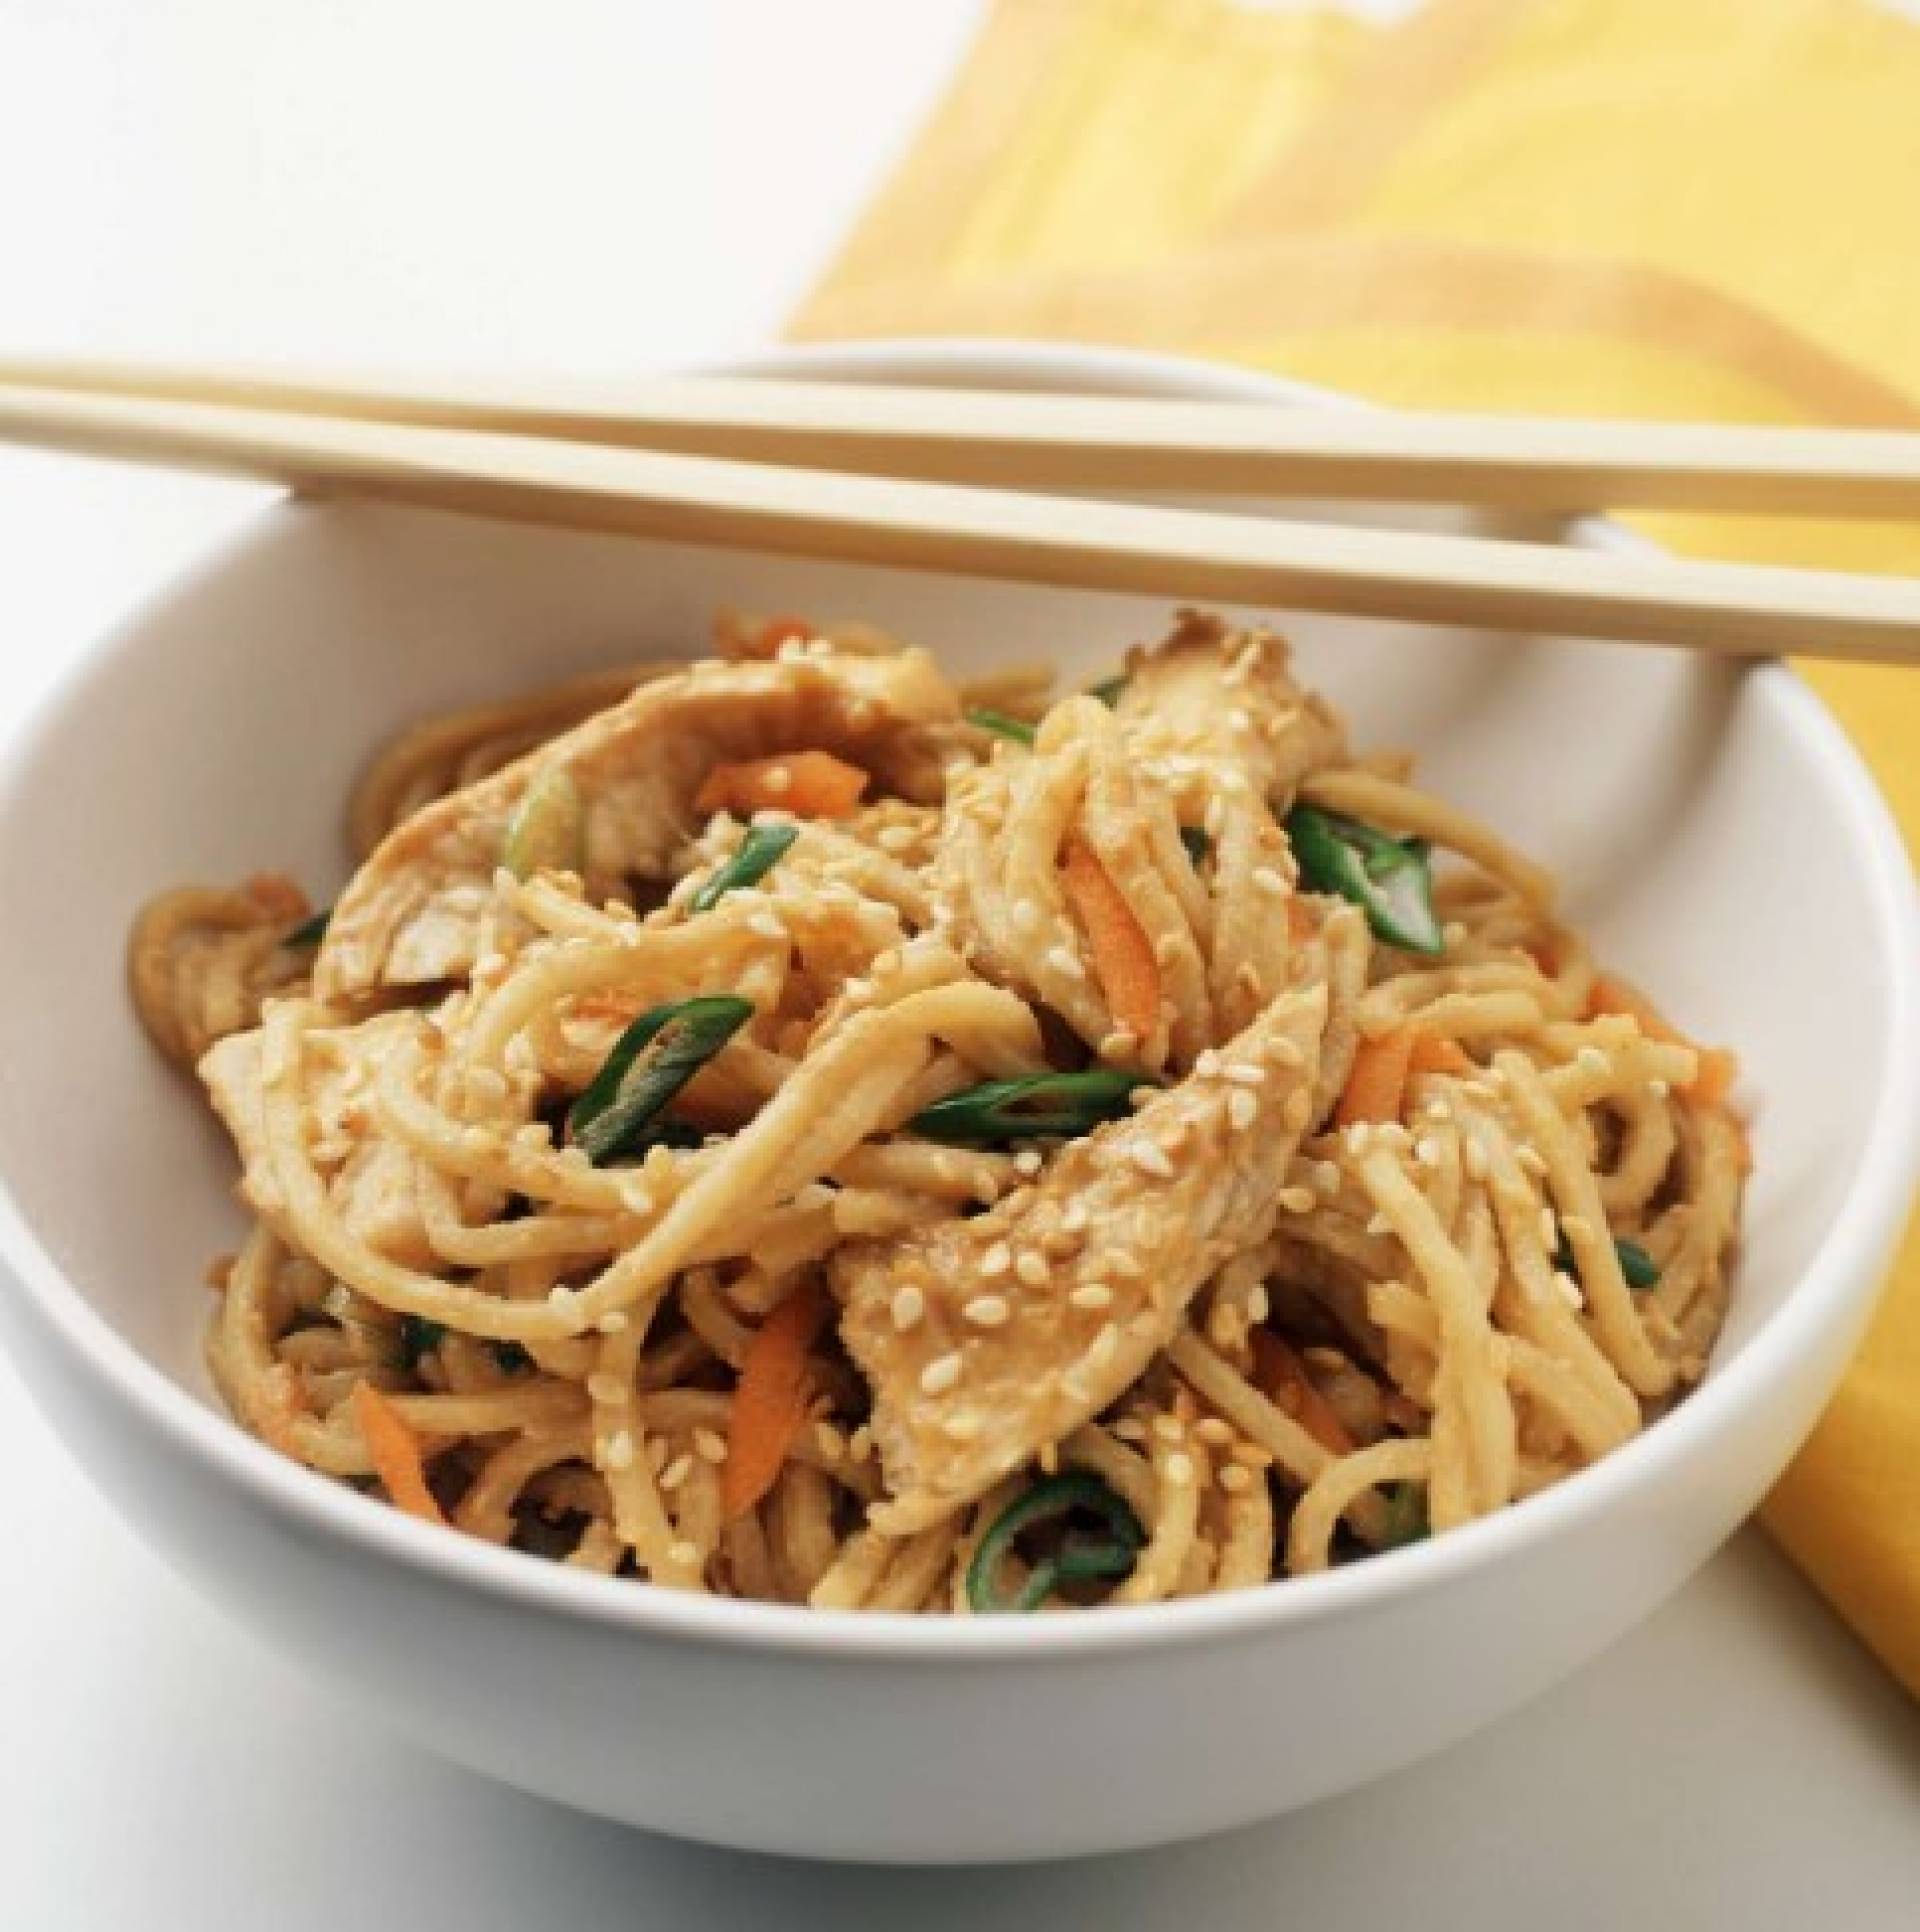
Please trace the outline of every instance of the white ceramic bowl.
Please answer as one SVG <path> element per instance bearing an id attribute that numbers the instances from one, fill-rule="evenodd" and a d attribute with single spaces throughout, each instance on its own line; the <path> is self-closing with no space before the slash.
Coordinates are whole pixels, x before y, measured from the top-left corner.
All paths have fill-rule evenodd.
<path id="1" fill-rule="evenodd" d="M 1165 610 L 1134 602 L 549 534 L 384 508 L 284 506 L 93 652 L 13 745 L 0 776 L 0 1008 L 13 1017 L 0 1075 L 4 1327 L 35 1396 L 132 1527 L 230 1613 L 436 1750 L 556 1800 L 689 1837 L 789 1853 L 901 1861 L 1025 1858 L 1143 1845 L 1254 1820 L 1389 1771 L 1514 1707 L 1602 1648 L 1669 1594 L 1751 1508 L 1812 1422 L 1861 1330 L 1913 1184 L 1919 1126 L 1913 881 L 1885 811 L 1837 729 L 1783 668 L 1736 676 L 1665 653 L 1403 634 L 1364 623 L 1297 622 L 1306 666 L 1372 739 L 1416 744 L 1427 776 L 1555 863 L 1604 946 L 1704 1033 L 1740 1047 L 1758 1113 L 1746 1256 L 1728 1329 L 1706 1385 L 1673 1415 L 1593 1471 L 1492 1521 L 1350 1569 L 1219 1599 L 1026 1621 L 857 1618 L 685 1597 L 567 1571 L 424 1527 L 278 1458 L 223 1418 L 198 1366 L 205 1260 L 233 1241 L 229 1152 L 188 1091 L 157 1064 L 125 1006 L 120 959 L 128 913 L 156 883 L 286 864 L 323 890 L 340 874 L 339 803 L 358 761 L 390 728 L 424 710 L 701 638 L 714 603 L 871 616 L 968 664 L 1053 650 L 1072 677 L 1162 624 Z M 1195 364 L 954 344 L 839 352 L 799 364 L 843 374 L 1273 398 L 1327 407 L 1331 399 Z"/>

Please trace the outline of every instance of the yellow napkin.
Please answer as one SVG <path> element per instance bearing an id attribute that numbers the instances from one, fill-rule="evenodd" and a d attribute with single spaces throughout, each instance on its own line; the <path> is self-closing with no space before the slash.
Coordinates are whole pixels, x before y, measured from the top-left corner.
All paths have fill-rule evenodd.
<path id="1" fill-rule="evenodd" d="M 1920 0 L 1430 0 L 1423 6 L 1257 4 L 1249 0 L 998 0 L 950 93 L 795 324 L 801 337 L 955 333 L 1066 337 L 1239 359 L 1408 406 L 1920 426 Z M 1772 1532 L 1911 1690 L 1920 1690 L 1920 1243 L 1911 1234 L 1874 1330 L 1818 1431 L 1764 1510 Z M 1920 683 L 1909 673 L 1822 665 L 1806 672 L 1867 755 L 1914 845 L 1920 846 Z M 1717 553 L 1920 573 L 1920 531 L 1906 525 L 1648 518 L 1664 541 Z"/>

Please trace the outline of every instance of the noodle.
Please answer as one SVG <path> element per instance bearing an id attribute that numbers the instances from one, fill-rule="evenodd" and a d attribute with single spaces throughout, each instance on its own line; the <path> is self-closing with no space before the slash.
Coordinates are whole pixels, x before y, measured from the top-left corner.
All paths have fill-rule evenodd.
<path id="1" fill-rule="evenodd" d="M 722 616 L 719 662 L 615 671 L 413 726 L 370 764 L 347 806 L 359 871 L 327 930 L 289 880 L 168 890 L 139 911 L 127 952 L 133 1004 L 163 1055 L 198 1070 L 240 1153 L 251 1231 L 217 1274 L 209 1373 L 243 1426 L 321 1474 L 380 1489 L 356 1390 L 427 1476 L 412 1505 L 470 1535 L 597 1573 L 815 1608 L 945 1614 L 1165 1601 L 1317 1570 L 1502 1510 L 1619 1447 L 1699 1378 L 1727 1307 L 1748 1149 L 1739 1120 L 1693 1090 L 1702 1056 L 1664 1024 L 1606 1007 L 1591 950 L 1552 914 L 1553 880 L 1493 831 L 1413 786 L 1406 760 L 1354 757 L 1331 710 L 1293 683 L 1279 640 L 1190 613 L 1103 695 L 1052 696 L 1052 669 L 1025 666 L 955 691 L 918 654 L 870 627 Z M 593 869 L 516 862 L 493 777 L 539 796 L 513 769 L 564 774 L 546 837 L 594 851 Z M 1369 882 L 1405 874 L 1427 898 L 1429 942 Z M 336 994 L 326 963 L 340 926 L 365 979 Z M 693 800 L 729 757 L 727 796 L 765 806 L 704 813 Z M 471 961 L 438 983 L 411 983 L 403 958 Z M 754 724 L 728 724 L 729 679 L 751 678 Z M 1381 865 L 1327 874 L 1329 835 Z M 411 835 L 433 804 L 438 845 Z"/>

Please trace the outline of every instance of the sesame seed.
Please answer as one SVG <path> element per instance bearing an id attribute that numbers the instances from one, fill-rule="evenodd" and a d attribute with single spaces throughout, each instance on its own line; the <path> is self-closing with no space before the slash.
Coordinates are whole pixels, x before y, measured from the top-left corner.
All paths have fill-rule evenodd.
<path id="1" fill-rule="evenodd" d="M 1246 1302 L 1248 1315 L 1255 1322 L 1264 1322 L 1271 1311 L 1270 1300 L 1266 1286 L 1256 1283 L 1247 1295 Z"/>
<path id="2" fill-rule="evenodd" d="M 1256 1088 L 1264 1084 L 1266 1077 L 1266 1070 L 1255 1064 L 1242 1062 L 1229 1065 L 1224 1068 L 1224 1079 L 1242 1087 Z"/>
<path id="3" fill-rule="evenodd" d="M 979 1261 L 977 1271 L 982 1277 L 992 1278 L 1004 1274 L 1009 1270 L 1012 1260 L 1011 1251 L 1006 1242 L 1000 1241 L 989 1247 Z"/>
<path id="4" fill-rule="evenodd" d="M 960 1379 L 962 1370 L 962 1358 L 958 1352 L 948 1352 L 928 1363 L 920 1375 L 919 1384 L 923 1392 L 930 1395 L 937 1395 L 948 1392 L 956 1386 Z"/>
<path id="5" fill-rule="evenodd" d="M 877 842 L 883 850 L 893 853 L 903 852 L 915 845 L 918 835 L 914 828 L 906 825 L 894 825 L 881 828 L 877 835 Z"/>
<path id="6" fill-rule="evenodd" d="M 1443 1164 L 1443 1150 L 1438 1140 L 1430 1136 L 1421 1136 L 1415 1143 L 1414 1152 L 1416 1161 L 1423 1166 L 1436 1169 Z"/>
<path id="7" fill-rule="evenodd" d="M 597 1331 L 603 1335 L 615 1335 L 625 1331 L 629 1325 L 627 1316 L 623 1311 L 613 1310 L 600 1317 L 596 1325 Z"/>
<path id="8" fill-rule="evenodd" d="M 1172 1164 L 1163 1148 L 1151 1140 L 1137 1140 L 1129 1145 L 1128 1154 L 1137 1169 L 1150 1177 L 1166 1180 L 1173 1177 Z"/>
<path id="9" fill-rule="evenodd" d="M 1014 1264 L 1014 1272 L 1020 1281 L 1030 1287 L 1041 1287 L 1049 1281 L 1051 1272 L 1047 1259 L 1036 1250 L 1030 1249 L 1021 1252 Z"/>
<path id="10" fill-rule="evenodd" d="M 1195 1468 L 1192 1460 L 1184 1451 L 1176 1451 L 1167 1457 L 1163 1466 L 1165 1476 L 1168 1482 L 1179 1487 L 1191 1485 L 1195 1479 Z"/>
<path id="11" fill-rule="evenodd" d="M 1391 1234 L 1391 1225 L 1382 1213 L 1376 1211 L 1366 1223 L 1365 1232 L 1373 1236 L 1382 1236 Z"/>
<path id="12" fill-rule="evenodd" d="M 772 912 L 760 912 L 752 915 L 746 922 L 749 930 L 757 935 L 774 940 L 784 940 L 788 935 L 783 923 Z"/>
<path id="13" fill-rule="evenodd" d="M 1236 1463 L 1229 1463 L 1219 1471 L 1217 1480 L 1221 1489 L 1231 1494 L 1237 1494 L 1250 1490 L 1253 1478 L 1247 1469 Z"/>
<path id="14" fill-rule="evenodd" d="M 1234 1439 L 1233 1428 L 1221 1418 L 1209 1416 L 1197 1423 L 1193 1432 L 1196 1438 L 1211 1446 L 1223 1448 L 1230 1446 Z"/>
<path id="15" fill-rule="evenodd" d="M 1049 948 L 1045 956 L 1046 963 L 1057 972 L 1071 980 L 1083 980 L 1086 976 L 1085 969 L 1077 955 L 1061 943 Z"/>
<path id="16" fill-rule="evenodd" d="M 1318 1203 L 1318 1197 L 1311 1187 L 1295 1185 L 1281 1189 L 1277 1197 L 1280 1205 L 1286 1212 L 1296 1215 L 1305 1215 L 1313 1211 Z"/>
<path id="17" fill-rule="evenodd" d="M 999 1295 L 984 1295 L 969 1300 L 962 1309 L 964 1319 L 986 1329 L 1001 1326 L 1009 1319 L 1010 1311 L 1007 1301 Z"/>
<path id="18" fill-rule="evenodd" d="M 1251 1093 L 1242 1089 L 1236 1089 L 1229 1096 L 1227 1111 L 1229 1124 L 1234 1130 L 1243 1132 L 1251 1128 L 1258 1117 L 1258 1103 Z"/>
<path id="19" fill-rule="evenodd" d="M 692 1459 L 688 1454 L 682 1454 L 669 1463 L 662 1471 L 659 1478 L 659 1485 L 662 1490 L 670 1492 L 680 1487 L 691 1473 Z"/>
<path id="20" fill-rule="evenodd" d="M 1213 1078 L 1220 1070 L 1220 1056 L 1213 1048 L 1205 1048 L 1196 1057 L 1193 1069 L 1194 1073 L 1201 1078 Z"/>
<path id="21" fill-rule="evenodd" d="M 699 1551 L 691 1541 L 677 1540 L 669 1545 L 668 1556 L 675 1565 L 685 1567 L 695 1564 L 699 1559 Z"/>
<path id="22" fill-rule="evenodd" d="M 924 1313 L 925 1303 L 923 1291 L 918 1287 L 910 1283 L 902 1286 L 894 1293 L 890 1305 L 891 1318 L 896 1331 L 905 1332 L 913 1328 L 921 1319 Z"/>
<path id="23" fill-rule="evenodd" d="M 1576 1057 L 1575 1064 L 1582 1071 L 1602 1075 L 1607 1074 L 1610 1070 L 1608 1059 L 1604 1052 L 1590 1044 L 1581 1047 Z"/>
<path id="24" fill-rule="evenodd" d="M 980 1433 L 982 1425 L 979 1417 L 971 1412 L 964 1412 L 945 1419 L 942 1425 L 943 1433 L 951 1440 L 964 1443 L 976 1439 Z"/>
<path id="25" fill-rule="evenodd" d="M 1169 1414 L 1162 1413 L 1153 1418 L 1152 1433 L 1161 1440 L 1171 1444 L 1177 1444 L 1184 1439 L 1184 1429 L 1177 1418 Z"/>
<path id="26" fill-rule="evenodd" d="M 1662 1078 L 1653 1078 L 1648 1081 L 1648 1091 L 1653 1097 L 1661 1099 L 1668 1097 L 1670 1090 L 1670 1083 Z"/>
<path id="27" fill-rule="evenodd" d="M 703 1460 L 719 1466 L 727 1460 L 728 1446 L 724 1438 L 711 1429 L 700 1427 L 693 1431 L 693 1442 L 695 1451 Z"/>
<path id="28" fill-rule="evenodd" d="M 766 792 L 776 797 L 783 796 L 792 789 L 792 773 L 790 768 L 783 764 L 776 764 L 765 769 L 761 775 L 761 785 Z"/>
<path id="29" fill-rule="evenodd" d="M 1078 1234 L 1089 1226 L 1089 1211 L 1084 1200 L 1075 1199 L 1068 1204 L 1062 1215 L 1060 1225 L 1062 1233 Z"/>
<path id="30" fill-rule="evenodd" d="M 602 1461 L 607 1468 L 622 1472 L 633 1464 L 634 1448 L 631 1436 L 626 1430 L 616 1431 L 602 1446 Z"/>
<path id="31" fill-rule="evenodd" d="M 1016 1172 L 1025 1177 L 1031 1178 L 1040 1174 L 1043 1164 L 1041 1156 L 1036 1150 L 1022 1150 L 1013 1157 L 1013 1165 Z"/>
<path id="32" fill-rule="evenodd" d="M 1077 1309 L 1087 1312 L 1099 1312 L 1111 1307 L 1113 1300 L 1113 1292 L 1107 1284 L 1097 1281 L 1090 1281 L 1075 1288 L 1068 1297 L 1070 1304 Z"/>
<path id="33" fill-rule="evenodd" d="M 1251 876 L 1253 885 L 1257 888 L 1274 895 L 1284 894 L 1287 890 L 1287 882 L 1279 872 L 1270 867 L 1261 866 L 1254 869 Z"/>

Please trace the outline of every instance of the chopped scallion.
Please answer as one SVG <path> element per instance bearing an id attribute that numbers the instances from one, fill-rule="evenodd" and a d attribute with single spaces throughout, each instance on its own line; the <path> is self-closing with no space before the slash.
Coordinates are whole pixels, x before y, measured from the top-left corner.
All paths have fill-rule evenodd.
<path id="1" fill-rule="evenodd" d="M 1146 1540 L 1140 1524 L 1127 1504 L 1101 1478 L 1085 1472 L 1067 1472 L 1043 1479 L 1012 1500 L 983 1535 L 966 1572 L 968 1603 L 977 1614 L 1023 1613 L 1037 1610 L 1060 1582 L 1122 1578 L 1131 1571 Z M 1012 1592 L 1003 1586 L 1002 1572 L 1017 1540 L 1027 1531 L 1058 1525 L 1058 1543 L 1033 1563 L 1023 1584 Z"/>
<path id="2" fill-rule="evenodd" d="M 642 1013 L 624 1030 L 596 1076 L 568 1113 L 568 1132 L 596 1166 L 604 1166 L 633 1147 L 691 1079 L 753 1015 L 753 1004 L 736 996 L 714 995 L 667 1003 Z"/>
<path id="3" fill-rule="evenodd" d="M 1030 1138 L 1073 1138 L 1127 1112 L 1132 1091 L 1143 1082 L 1140 1075 L 1123 1069 L 1100 1067 L 1073 1073 L 1052 1073 L 987 1082 L 956 1092 L 922 1110 L 908 1123 L 909 1131 L 929 1139 L 964 1145 L 995 1144 Z"/>
<path id="4" fill-rule="evenodd" d="M 978 728 L 1024 746 L 1031 747 L 1035 740 L 1036 727 L 1031 723 L 991 708 L 979 707 L 968 709 L 965 715 L 968 721 Z"/>
<path id="5" fill-rule="evenodd" d="M 1374 934 L 1388 943 L 1421 955 L 1438 956 L 1445 950 L 1441 929 L 1433 907 L 1429 852 L 1424 840 L 1399 840 L 1357 820 L 1309 806 L 1295 806 L 1284 825 L 1308 889 L 1342 896 L 1362 909 Z"/>
<path id="6" fill-rule="evenodd" d="M 585 807 L 577 786 L 565 770 L 555 765 L 535 775 L 510 818 L 502 849 L 502 863 L 516 878 L 524 880 L 543 870 L 585 872 Z"/>
<path id="7" fill-rule="evenodd" d="M 796 841 L 800 827 L 788 822 L 751 826 L 734 854 L 712 874 L 691 900 L 691 910 L 699 914 L 710 910 L 729 892 L 758 884 Z"/>

